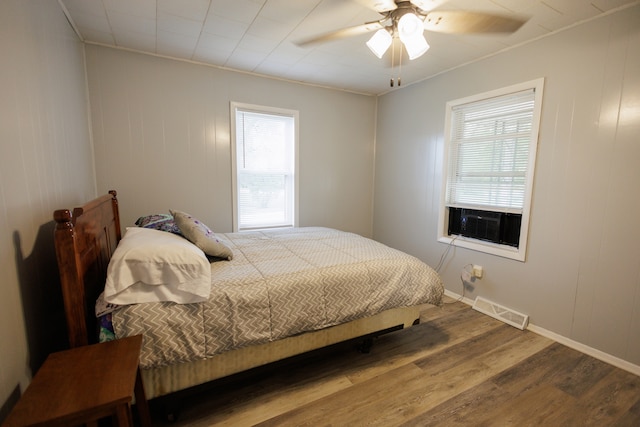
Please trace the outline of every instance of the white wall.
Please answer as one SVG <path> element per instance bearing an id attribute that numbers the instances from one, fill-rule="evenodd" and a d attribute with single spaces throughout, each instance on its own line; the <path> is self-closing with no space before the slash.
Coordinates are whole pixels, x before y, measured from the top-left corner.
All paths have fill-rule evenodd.
<path id="1" fill-rule="evenodd" d="M 375 98 L 232 72 L 198 64 L 167 59 L 103 47 L 86 46 L 89 87 L 95 147 L 98 191 L 118 190 L 123 226 L 131 225 L 139 215 L 166 212 L 171 208 L 186 211 L 198 217 L 215 231 L 227 232 L 232 230 L 231 167 L 229 105 L 232 101 L 298 110 L 300 114 L 300 225 L 323 225 L 368 235 L 372 233 L 373 144 L 375 125 Z"/>
<path id="2" fill-rule="evenodd" d="M 484 265 L 485 276 L 466 297 L 474 299 L 478 294 L 527 314 L 532 324 L 640 366 L 640 233 L 636 218 L 640 208 L 640 24 L 640 5 L 582 25 L 383 96 L 379 99 L 374 214 L 374 238 L 414 254 L 435 266 L 447 247 L 435 240 L 442 178 L 443 127 L 445 102 L 540 77 L 546 78 L 527 259 L 524 263 L 459 248 L 453 249 L 442 273 L 447 289 L 462 294 L 460 272 L 467 263 Z"/>
<path id="3" fill-rule="evenodd" d="M 25 388 L 32 372 L 56 346 L 66 342 L 66 329 L 60 318 L 62 307 L 60 298 L 53 242 L 53 210 L 72 207 L 95 196 L 93 165 L 89 134 L 83 52 L 82 46 L 69 26 L 57 2 L 48 0 L 1 0 L 0 5 L 0 131 L 0 407 L 9 408 L 20 390 Z"/>
<path id="4" fill-rule="evenodd" d="M 446 246 L 436 242 L 445 101 L 539 77 L 546 77 L 546 82 L 528 258 L 525 264 L 462 249 L 454 249 L 442 273 L 448 289 L 460 294 L 459 270 L 469 262 L 483 265 L 487 274 L 468 297 L 480 294 L 531 315 L 531 322 L 562 335 L 640 365 L 640 248 L 640 231 L 631 227 L 640 208 L 640 168 L 636 167 L 640 154 L 640 7 L 635 7 L 386 95 L 379 99 L 376 155 L 375 200 L 372 219 L 373 140 L 376 102 L 374 98 L 283 82 L 191 64 L 93 46 L 87 46 L 92 115 L 96 135 L 97 193 L 119 189 L 124 223 L 129 226 L 138 215 L 175 207 L 191 211 L 220 231 L 231 230 L 231 207 L 229 133 L 229 100 L 301 110 L 301 225 L 325 225 L 370 235 L 435 265 Z M 46 355 L 64 338 L 53 248 L 52 210 L 76 205 L 96 196 L 82 48 L 56 2 L 49 0 L 1 0 L 0 5 L 0 231 L 0 411 L 0 419 Z"/>

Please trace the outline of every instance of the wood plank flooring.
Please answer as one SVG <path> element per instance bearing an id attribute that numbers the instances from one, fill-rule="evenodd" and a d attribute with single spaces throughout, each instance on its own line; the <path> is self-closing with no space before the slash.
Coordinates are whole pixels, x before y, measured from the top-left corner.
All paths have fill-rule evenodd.
<path id="1" fill-rule="evenodd" d="M 440 426 L 640 426 L 640 377 L 614 367 L 528 331 L 521 331 L 473 310 L 465 304 L 448 299 L 443 307 L 430 307 L 422 313 L 420 325 L 377 338 L 369 355 L 354 351 L 354 343 L 345 343 L 215 382 L 196 389 L 151 401 L 155 426 L 195 426 Z M 178 405 L 177 421 L 167 422 L 163 411 L 167 405 Z"/>

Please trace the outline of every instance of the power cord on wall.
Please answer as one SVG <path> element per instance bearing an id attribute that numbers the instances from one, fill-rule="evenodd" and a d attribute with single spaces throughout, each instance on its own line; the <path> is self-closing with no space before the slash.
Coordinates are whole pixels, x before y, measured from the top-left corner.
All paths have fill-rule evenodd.
<path id="1" fill-rule="evenodd" d="M 463 268 L 460 277 L 461 282 L 462 286 L 462 293 L 460 297 L 456 300 L 453 302 L 459 302 L 463 300 L 465 296 L 466 287 L 466 283 L 472 275 L 473 273 L 467 270 L 468 266 L 469 267 L 473 268 L 473 264 L 466 264 Z"/>
<path id="2" fill-rule="evenodd" d="M 435 268 L 436 272 L 438 272 L 439 273 L 450 250 L 458 236 L 456 236 L 448 243 L 447 247 L 441 256 L 439 262 Z"/>
<path id="3" fill-rule="evenodd" d="M 465 272 L 467 277 L 469 277 L 473 274 L 466 269 L 469 267 L 473 267 L 473 264 L 466 264 L 463 268 L 460 278 L 462 286 L 462 292 L 461 296 L 457 299 L 451 302 L 445 303 L 443 304 L 452 304 L 464 300 L 466 288 L 465 283 Z M 439 261 L 435 268 L 436 272 L 439 273 L 445 262 L 447 256 L 451 249 L 455 245 L 453 245 L 458 236 L 454 236 L 448 244 Z"/>

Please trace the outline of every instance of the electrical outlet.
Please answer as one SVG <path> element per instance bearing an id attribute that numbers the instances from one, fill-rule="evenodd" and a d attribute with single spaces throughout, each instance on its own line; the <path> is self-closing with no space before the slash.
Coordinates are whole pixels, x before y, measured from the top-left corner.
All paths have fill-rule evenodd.
<path id="1" fill-rule="evenodd" d="M 472 271 L 474 277 L 479 279 L 483 277 L 483 267 L 479 265 L 473 265 Z"/>

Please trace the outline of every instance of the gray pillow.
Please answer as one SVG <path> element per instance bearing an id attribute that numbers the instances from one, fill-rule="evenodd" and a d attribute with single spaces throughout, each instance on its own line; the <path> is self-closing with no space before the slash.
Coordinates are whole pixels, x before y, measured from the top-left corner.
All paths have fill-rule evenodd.
<path id="1" fill-rule="evenodd" d="M 206 255 L 229 260 L 233 259 L 233 254 L 232 250 L 216 237 L 215 233 L 210 228 L 193 216 L 185 212 L 170 210 L 176 224 L 185 238 L 186 238 L 202 250 Z"/>

